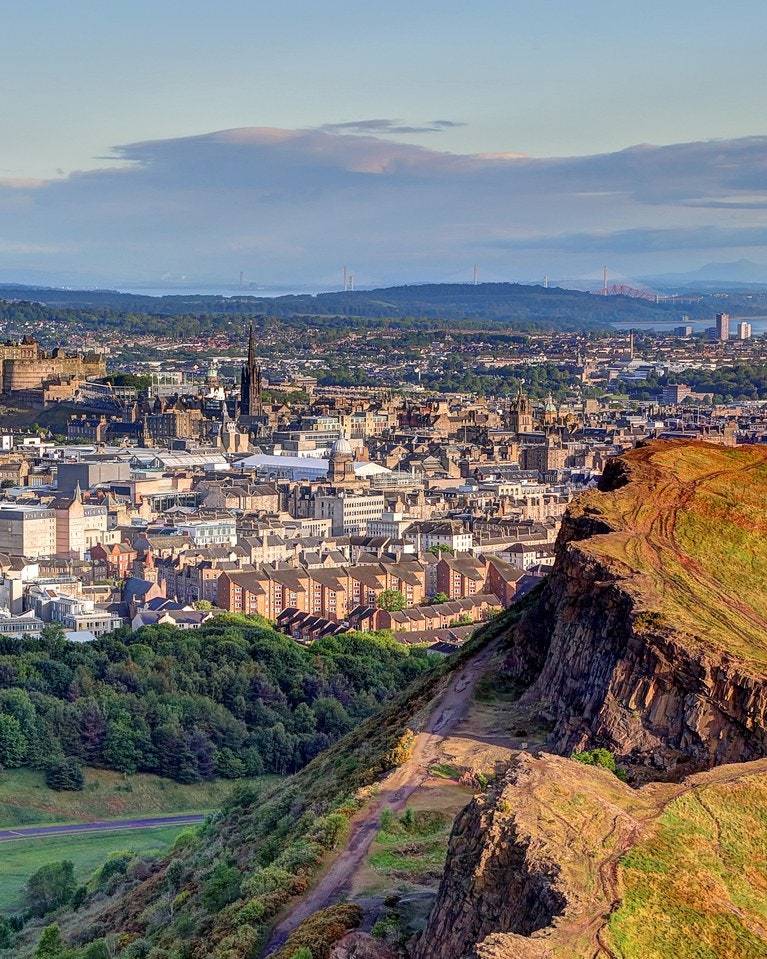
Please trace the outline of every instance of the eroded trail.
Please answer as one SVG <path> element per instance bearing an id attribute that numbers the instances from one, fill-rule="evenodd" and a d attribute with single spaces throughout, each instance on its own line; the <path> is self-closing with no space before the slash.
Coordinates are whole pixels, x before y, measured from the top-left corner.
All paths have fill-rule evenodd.
<path id="1" fill-rule="evenodd" d="M 377 833 L 381 814 L 385 808 L 400 813 L 410 797 L 428 779 L 430 766 L 439 759 L 441 743 L 459 724 L 469 708 L 477 683 L 487 669 L 497 649 L 499 641 L 494 640 L 450 677 L 450 683 L 435 702 L 423 729 L 417 736 L 410 759 L 383 779 L 377 795 L 353 820 L 347 843 L 317 883 L 275 927 L 264 953 L 266 957 L 281 947 L 293 931 L 312 914 L 342 900 L 347 896 L 355 875 L 365 860 Z"/>

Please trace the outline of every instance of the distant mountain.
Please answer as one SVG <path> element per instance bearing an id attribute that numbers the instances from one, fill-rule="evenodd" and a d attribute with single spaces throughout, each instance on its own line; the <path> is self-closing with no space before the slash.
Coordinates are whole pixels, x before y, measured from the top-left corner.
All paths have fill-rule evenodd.
<path id="1" fill-rule="evenodd" d="M 767 264 L 762 264 L 746 259 L 742 259 L 735 261 L 709 263 L 694 271 L 683 273 L 674 273 L 643 277 L 643 281 L 656 287 L 669 288 L 707 288 L 724 285 L 731 286 L 752 285 L 767 286 Z"/>

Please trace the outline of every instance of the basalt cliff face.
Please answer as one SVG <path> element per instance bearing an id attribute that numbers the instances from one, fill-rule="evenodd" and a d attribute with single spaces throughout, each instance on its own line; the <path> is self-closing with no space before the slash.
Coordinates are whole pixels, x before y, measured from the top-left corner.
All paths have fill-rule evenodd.
<path id="1" fill-rule="evenodd" d="M 562 525 L 554 569 L 521 618 L 508 629 L 506 666 L 512 677 L 527 686 L 519 702 L 549 720 L 548 749 L 563 755 L 595 745 L 613 750 L 643 786 L 635 790 L 607 771 L 553 755 L 520 755 L 493 790 L 474 799 L 455 821 L 440 890 L 426 927 L 413 948 L 412 959 L 574 959 L 602 957 L 675 959 L 705 955 L 720 959 L 767 958 L 767 866 L 761 852 L 767 845 L 767 638 L 767 451 L 755 448 L 721 448 L 698 443 L 652 443 L 609 464 L 600 487 L 574 502 Z"/>
<path id="2" fill-rule="evenodd" d="M 719 959 L 762 959 L 767 953 L 767 929 L 762 911 L 767 891 L 767 866 L 754 853 L 767 839 L 763 805 L 767 798 L 767 760 L 724 766 L 694 776 L 680 784 L 652 784 L 635 791 L 618 780 L 612 773 L 559 757 L 521 755 L 494 790 L 473 800 L 455 822 L 443 882 L 427 925 L 412 951 L 412 959 L 592 959 L 598 957 L 677 959 L 710 956 Z"/>
<path id="3" fill-rule="evenodd" d="M 610 464 L 599 490 L 582 497 L 567 513 L 558 542 L 556 564 L 536 604 L 511 638 L 510 667 L 525 679 L 535 676 L 524 699 L 538 703 L 553 725 L 550 746 L 564 754 L 589 745 L 607 746 L 627 761 L 668 768 L 682 762 L 698 769 L 767 755 L 767 647 L 765 537 L 767 510 L 767 452 L 756 448 L 726 449 L 695 444 L 658 443 L 636 450 Z"/>

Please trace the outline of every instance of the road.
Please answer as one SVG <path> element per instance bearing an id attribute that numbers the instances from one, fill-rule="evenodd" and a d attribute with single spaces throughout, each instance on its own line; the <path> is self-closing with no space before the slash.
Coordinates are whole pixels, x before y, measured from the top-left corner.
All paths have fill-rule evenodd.
<path id="1" fill-rule="evenodd" d="M 487 669 L 500 641 L 495 640 L 453 674 L 448 687 L 436 702 L 423 730 L 417 735 L 411 758 L 390 773 L 381 783 L 376 800 L 362 811 L 353 822 L 348 842 L 313 889 L 275 926 L 264 953 L 268 957 L 284 944 L 288 937 L 304 920 L 317 911 L 342 900 L 351 886 L 356 872 L 364 862 L 379 828 L 380 817 L 384 807 L 396 812 L 401 811 L 410 797 L 429 777 L 429 767 L 439 758 L 441 745 L 464 717 L 472 700 L 476 684 Z"/>
<path id="2" fill-rule="evenodd" d="M 145 818 L 136 818 L 121 820 L 107 820 L 82 823 L 27 826 L 0 829 L 0 842 L 5 842 L 31 838 L 40 838 L 90 832 L 129 830 L 178 825 L 194 825 L 202 822 L 205 817 L 200 814 L 187 814 Z"/>

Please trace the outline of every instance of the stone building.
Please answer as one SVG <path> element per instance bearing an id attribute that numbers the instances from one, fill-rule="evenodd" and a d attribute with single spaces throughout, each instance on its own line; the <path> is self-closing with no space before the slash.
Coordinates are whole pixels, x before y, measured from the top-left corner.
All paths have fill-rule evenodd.
<path id="1" fill-rule="evenodd" d="M 75 377 L 82 379 L 106 376 L 106 365 L 103 357 L 96 354 L 67 353 L 59 347 L 48 353 L 42 350 L 37 342 L 26 336 L 21 342 L 7 342 L 0 345 L 0 392 L 7 393 L 40 388 L 45 384 L 58 378 Z"/>

